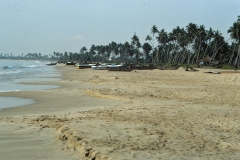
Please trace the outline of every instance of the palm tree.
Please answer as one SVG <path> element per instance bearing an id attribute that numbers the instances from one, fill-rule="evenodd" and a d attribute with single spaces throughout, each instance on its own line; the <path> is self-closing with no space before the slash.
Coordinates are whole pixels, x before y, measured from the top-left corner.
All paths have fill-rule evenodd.
<path id="1" fill-rule="evenodd" d="M 90 61 L 93 62 L 94 55 L 96 54 L 95 49 L 96 51 L 96 46 L 93 44 L 92 44 L 89 50 L 90 56 Z"/>
<path id="2" fill-rule="evenodd" d="M 231 55 L 230 55 L 228 64 L 231 65 L 232 64 L 232 60 L 235 54 L 235 50 L 237 45 L 238 44 L 233 41 L 230 47 L 229 46 L 229 51 L 231 51 Z"/>
<path id="3" fill-rule="evenodd" d="M 84 53 L 88 50 L 87 49 L 84 45 L 80 50 L 80 54 L 86 54 Z"/>
<path id="4" fill-rule="evenodd" d="M 148 43 L 144 43 L 142 47 L 143 51 L 143 52 L 145 55 L 145 63 L 147 59 L 147 62 L 149 60 L 149 56 L 151 49 L 152 51 L 152 46 Z"/>
<path id="5" fill-rule="evenodd" d="M 187 31 L 187 38 L 186 36 L 188 44 L 187 45 L 189 52 L 187 53 L 189 53 L 188 57 L 188 61 L 190 61 L 190 59 L 193 55 L 193 54 L 195 55 L 196 48 L 194 46 L 194 42 L 196 42 L 196 40 L 198 33 L 198 27 L 197 25 L 193 23 L 189 23 L 186 27 Z M 193 59 L 194 61 L 194 58 Z"/>
<path id="6" fill-rule="evenodd" d="M 200 25 L 198 29 L 199 35 L 199 45 L 197 53 L 196 64 L 199 58 L 200 53 L 201 55 L 201 47 L 205 41 L 206 39 L 206 34 L 207 36 L 206 32 L 205 27 L 204 25 Z"/>
<path id="7" fill-rule="evenodd" d="M 183 37 L 185 31 L 178 26 L 172 30 L 169 34 L 169 39 L 173 44 L 173 51 L 175 54 L 175 56 L 173 60 L 174 63 L 179 62 L 180 62 L 181 51 L 180 47 L 181 48 L 180 44 L 181 44 L 180 42 Z M 182 50 L 183 52 L 183 49 Z"/>
<path id="8" fill-rule="evenodd" d="M 207 31 L 206 32 L 207 35 L 206 36 L 207 46 L 204 52 L 203 56 L 204 58 L 206 54 L 209 49 L 209 47 L 213 38 L 214 32 L 210 26 L 210 29 Z"/>
<path id="9" fill-rule="evenodd" d="M 153 40 L 151 36 L 149 35 L 147 35 L 145 39 L 145 40 L 150 42 L 151 45 L 153 45 L 152 40 Z"/>
<path id="10" fill-rule="evenodd" d="M 124 55 L 125 61 L 126 63 L 128 60 L 127 55 L 128 57 L 129 53 L 131 47 L 129 43 L 129 42 L 126 41 L 123 45 L 122 47 Z"/>
<path id="11" fill-rule="evenodd" d="M 87 49 L 84 45 L 80 50 L 80 56 L 79 60 L 81 61 L 85 61 L 83 62 L 87 61 L 87 56 L 86 52 L 87 54 Z"/>
<path id="12" fill-rule="evenodd" d="M 158 37 L 156 37 L 157 40 L 159 44 L 159 48 L 157 54 L 157 61 L 156 61 L 158 64 L 159 60 L 159 54 L 160 46 L 163 50 L 162 51 L 160 62 L 161 60 L 164 52 L 165 52 L 164 48 L 168 40 L 168 36 L 167 31 L 166 33 L 164 29 L 163 29 L 159 32 Z"/>
<path id="13" fill-rule="evenodd" d="M 222 45 L 226 43 L 223 36 L 222 37 L 222 33 L 219 33 L 221 32 L 217 30 L 214 34 L 213 37 L 214 38 L 213 41 L 214 47 L 213 45 L 214 48 L 212 56 L 212 58 L 215 58 L 219 49 L 220 49 Z"/>
<path id="14" fill-rule="evenodd" d="M 152 39 L 152 46 L 153 50 L 152 55 L 152 60 L 153 62 L 153 58 L 155 49 L 154 44 L 155 34 L 159 32 L 157 27 L 155 26 L 157 25 L 153 25 L 151 29 L 151 32 L 153 36 Z"/>
<path id="15" fill-rule="evenodd" d="M 155 26 L 157 25 L 153 25 L 151 29 L 151 33 L 153 34 L 153 39 L 152 37 L 153 41 L 153 49 L 154 47 L 154 42 L 155 36 L 154 35 L 159 32 L 157 27 Z"/>
<path id="16" fill-rule="evenodd" d="M 240 52 L 240 21 L 238 21 L 236 22 L 233 23 L 233 26 L 230 27 L 228 31 L 229 34 L 230 32 L 230 36 L 234 41 L 235 39 L 235 42 L 239 43 L 238 53 L 236 58 L 237 66 L 239 69 L 239 65 L 240 61 L 239 63 L 240 55 L 239 56 Z"/>
<path id="17" fill-rule="evenodd" d="M 133 36 L 131 39 L 132 41 L 131 40 L 131 45 L 136 55 L 135 56 L 137 65 L 139 61 L 139 55 L 140 53 L 139 48 L 141 48 L 141 44 L 139 40 L 139 38 L 136 34 L 135 32 Z"/>
<path id="18" fill-rule="evenodd" d="M 116 42 L 112 41 L 111 44 L 110 44 L 113 56 L 118 56 L 119 52 L 118 48 L 118 44 Z"/>

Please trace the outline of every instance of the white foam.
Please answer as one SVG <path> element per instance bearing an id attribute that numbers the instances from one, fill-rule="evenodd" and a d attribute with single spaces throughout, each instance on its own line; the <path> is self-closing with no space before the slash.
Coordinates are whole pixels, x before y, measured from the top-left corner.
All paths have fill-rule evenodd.
<path id="1" fill-rule="evenodd" d="M 9 74 L 15 74 L 25 72 L 24 70 L 2 70 L 4 71 L 0 71 L 0 75 Z"/>

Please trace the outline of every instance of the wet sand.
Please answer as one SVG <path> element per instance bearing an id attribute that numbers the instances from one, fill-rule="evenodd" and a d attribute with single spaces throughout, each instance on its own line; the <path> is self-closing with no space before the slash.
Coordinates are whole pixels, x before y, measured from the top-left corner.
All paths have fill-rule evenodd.
<path id="1" fill-rule="evenodd" d="M 161 70 L 122 72 L 96 71 L 89 69 L 76 69 L 72 66 L 57 65 L 57 67 L 62 73 L 62 80 L 51 82 L 42 82 L 38 84 L 61 85 L 61 88 L 41 91 L 2 93 L 0 95 L 10 96 L 34 99 L 37 103 L 15 108 L 3 109 L 0 113 L 0 124 L 4 131 L 0 130 L 0 137 L 4 137 L 4 143 L 0 140 L 0 147 L 11 142 L 10 136 L 14 136 L 16 140 L 23 139 L 29 148 L 34 147 L 38 140 L 45 136 L 46 141 L 41 142 L 38 149 L 47 156 L 60 155 L 60 159 L 72 158 L 81 159 L 192 159 L 238 159 L 240 155 L 240 131 L 239 127 L 240 121 L 239 117 L 240 93 L 240 73 L 216 74 L 208 74 L 209 69 L 202 69 L 198 72 L 186 72 L 182 69 L 169 71 Z M 53 154 L 43 150 L 45 145 L 50 146 Z M 30 142 L 27 138 L 20 138 L 25 135 L 31 135 L 34 140 Z M 41 159 L 37 152 L 31 151 L 35 159 Z M 4 159 L 9 159 L 5 151 L 1 151 L 0 155 L 5 155 Z M 12 131 L 15 135 L 7 136 Z M 11 151 L 10 145 L 5 150 Z M 12 152 L 17 156 L 19 152 Z"/>

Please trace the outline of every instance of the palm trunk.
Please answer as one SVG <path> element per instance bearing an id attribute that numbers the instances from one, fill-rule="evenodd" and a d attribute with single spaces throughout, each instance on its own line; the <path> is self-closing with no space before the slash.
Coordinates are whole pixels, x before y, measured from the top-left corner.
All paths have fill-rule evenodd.
<path id="1" fill-rule="evenodd" d="M 216 52 L 215 51 L 217 47 L 217 45 L 216 43 L 213 51 L 212 58 L 215 58 L 215 54 Z"/>
<path id="2" fill-rule="evenodd" d="M 207 46 L 203 55 L 203 57 L 205 57 L 207 50 L 209 46 L 207 44 Z"/>
<path id="3" fill-rule="evenodd" d="M 160 61 L 162 64 L 162 60 L 163 52 L 161 54 Z"/>
<path id="4" fill-rule="evenodd" d="M 173 63 L 179 62 L 178 61 L 179 53 L 177 53 L 174 58 Z"/>
<path id="5" fill-rule="evenodd" d="M 238 53 L 236 58 L 237 62 L 237 64 L 236 65 L 238 69 L 239 67 L 240 63 L 239 65 L 240 61 L 240 46 L 239 44 Z"/>
<path id="6" fill-rule="evenodd" d="M 201 37 L 200 35 L 200 40 L 199 49 L 197 54 L 197 58 L 195 63 L 197 63 L 198 62 L 199 54 L 201 50 Z"/>
<path id="7" fill-rule="evenodd" d="M 168 58 L 167 63 L 169 63 L 171 56 L 170 51 L 169 53 L 170 48 L 169 50 L 170 47 L 169 45 L 167 53 L 168 57 L 167 60 Z"/>
<path id="8" fill-rule="evenodd" d="M 185 72 L 186 71 L 187 71 L 189 66 L 190 60 L 190 56 L 191 58 L 190 54 L 191 54 L 190 51 L 187 55 L 188 61 L 187 59 L 187 64 Z"/>
<path id="9" fill-rule="evenodd" d="M 156 62 L 158 63 L 162 61 L 160 60 L 159 59 L 159 53 L 160 47 L 158 47 L 157 56 L 157 61 Z"/>
<path id="10" fill-rule="evenodd" d="M 213 57 L 214 59 L 219 49 L 226 43 L 227 43 L 227 42 L 230 38 L 228 40 L 221 45 L 219 45 L 219 46 L 216 50 L 216 52 L 214 52 L 214 57 Z"/>
<path id="11" fill-rule="evenodd" d="M 187 54 L 187 49 L 183 54 L 181 61 L 182 65 L 183 64 L 186 58 L 185 58 Z"/>
<path id="12" fill-rule="evenodd" d="M 233 56 L 234 56 L 235 49 L 236 45 L 234 45 L 233 52 L 229 60 L 228 64 L 230 64 L 231 66 Z"/>

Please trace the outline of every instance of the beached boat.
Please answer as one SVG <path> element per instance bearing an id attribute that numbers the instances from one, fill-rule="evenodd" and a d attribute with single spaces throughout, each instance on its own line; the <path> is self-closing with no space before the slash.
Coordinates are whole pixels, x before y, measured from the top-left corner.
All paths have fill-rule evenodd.
<path id="1" fill-rule="evenodd" d="M 67 62 L 64 64 L 69 65 L 75 65 L 75 63 L 73 62 Z"/>
<path id="2" fill-rule="evenodd" d="M 95 64 L 81 64 L 77 63 L 76 65 L 75 63 L 75 67 L 78 69 L 83 69 L 92 68 L 90 67 L 97 65 Z"/>
<path id="3" fill-rule="evenodd" d="M 94 70 L 107 70 L 108 65 L 106 64 L 103 64 L 99 65 L 94 65 L 90 67 Z"/>
<path id="4" fill-rule="evenodd" d="M 125 71 L 129 72 L 133 70 L 134 69 L 130 66 L 119 64 L 121 65 L 108 65 L 107 70 L 110 71 Z"/>
<path id="5" fill-rule="evenodd" d="M 135 69 L 138 70 L 152 70 L 157 68 L 153 65 L 151 64 L 147 64 L 149 65 L 137 65 L 131 66 Z"/>

